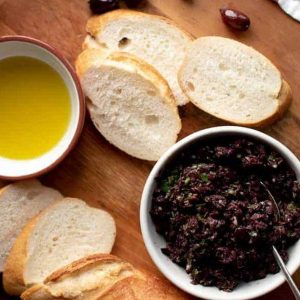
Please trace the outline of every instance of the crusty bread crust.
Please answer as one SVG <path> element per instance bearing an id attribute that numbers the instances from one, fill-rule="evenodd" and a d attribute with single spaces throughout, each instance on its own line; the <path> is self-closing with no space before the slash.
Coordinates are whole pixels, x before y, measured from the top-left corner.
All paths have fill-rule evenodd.
<path id="1" fill-rule="evenodd" d="M 186 37 L 192 41 L 195 38 L 191 34 L 186 31 L 179 26 L 172 20 L 162 16 L 155 15 L 127 9 L 118 9 L 98 16 L 94 16 L 89 19 L 86 26 L 86 30 L 91 36 L 96 37 L 97 34 L 101 32 L 106 25 L 107 24 L 119 18 L 127 17 L 138 18 L 150 18 L 162 21 L 169 25 L 173 26 L 182 32 Z"/>
<path id="2" fill-rule="evenodd" d="M 91 49 L 97 49 L 102 47 L 105 48 L 105 46 L 101 46 L 95 39 L 94 37 L 93 37 L 89 34 L 88 33 L 84 40 L 82 44 L 82 50 Z"/>
<path id="3" fill-rule="evenodd" d="M 292 101 L 292 92 L 289 84 L 283 79 L 282 81 L 282 85 L 280 91 L 278 95 L 278 107 L 276 111 L 273 115 L 266 119 L 261 121 L 261 122 L 250 125 L 248 126 L 259 127 L 265 127 L 275 122 L 281 118 L 285 113 L 289 107 Z"/>
<path id="4" fill-rule="evenodd" d="M 101 47 L 100 47 L 96 49 L 87 49 L 80 53 L 76 60 L 75 65 L 76 71 L 79 77 L 82 77 L 87 70 L 92 66 L 98 66 L 102 64 L 105 59 L 109 54 L 109 53 L 105 48 Z"/>
<path id="5" fill-rule="evenodd" d="M 36 284 L 22 293 L 22 294 L 20 297 L 21 299 L 26 300 L 51 300 L 55 299 L 57 300 L 57 298 L 54 298 L 49 291 L 45 288 L 44 284 Z"/>
<path id="6" fill-rule="evenodd" d="M 111 288 L 100 296 L 102 297 L 94 300 L 116 300 L 120 299 L 133 300 L 180 300 L 187 299 L 187 296 L 182 292 L 177 289 L 169 283 L 157 277 L 153 276 L 149 274 L 145 274 L 143 279 L 136 276 L 127 277 L 121 280 L 111 287 Z"/>
<path id="7" fill-rule="evenodd" d="M 3 186 L 0 190 L 0 197 L 1 195 L 9 186 L 13 184 L 12 182 L 11 184 L 9 184 L 5 186 Z"/>
<path id="8" fill-rule="evenodd" d="M 85 268 L 91 268 L 98 264 L 113 262 L 123 263 L 125 262 L 116 256 L 109 254 L 95 254 L 83 258 L 76 261 L 61 269 L 56 271 L 48 276 L 45 280 L 44 283 L 46 284 L 52 282 L 56 282 L 68 275 L 73 275 Z M 133 268 L 130 264 L 126 262 L 125 264 L 128 268 L 133 270 Z"/>
<path id="9" fill-rule="evenodd" d="M 26 263 L 27 255 L 27 242 L 30 235 L 41 214 L 30 220 L 25 226 L 20 234 L 16 240 L 11 250 L 7 259 L 4 267 L 3 278 L 3 283 L 4 289 L 7 294 L 17 296 L 24 292 L 26 288 L 23 275 L 23 271 Z"/>
<path id="10" fill-rule="evenodd" d="M 41 284 L 35 285 L 27 290 L 21 295 L 21 299 L 26 300 L 30 300 L 37 299 L 41 300 L 48 299 L 58 299 L 56 294 L 55 296 L 51 291 L 51 285 L 58 283 L 65 279 L 69 279 L 78 275 L 82 274 L 86 271 L 90 270 L 99 265 L 111 263 L 118 263 L 120 272 L 127 270 L 132 275 L 136 273 L 133 267 L 128 263 L 122 260 L 115 256 L 107 254 L 94 254 L 78 260 L 58 270 L 53 273 Z M 72 297 L 73 300 L 82 299 L 83 295 L 85 300 L 97 299 L 99 294 L 102 294 L 103 290 L 105 291 L 111 287 L 115 282 L 112 278 L 106 278 L 105 280 L 107 284 L 91 290 L 90 286 L 85 286 L 85 290 L 83 290 L 80 296 Z M 63 296 L 65 291 L 61 290 L 60 293 L 59 299 L 70 299 Z"/>
<path id="11" fill-rule="evenodd" d="M 77 261 L 55 272 L 46 279 L 43 284 L 36 285 L 25 291 L 20 297 L 24 300 L 45 300 L 66 299 L 81 300 L 79 299 L 92 300 L 98 300 L 102 299 L 109 300 L 115 299 L 138 300 L 177 300 L 186 299 L 184 293 L 178 290 L 168 282 L 146 273 L 141 272 L 133 268 L 132 265 L 117 257 L 112 255 L 92 255 Z M 128 275 L 115 278 L 106 277 L 104 280 L 108 283 L 91 291 L 87 285 L 80 295 L 73 298 L 67 298 L 63 296 L 63 290 L 59 297 L 51 293 L 51 284 L 59 282 L 65 278 L 76 278 L 76 275 L 82 274 L 86 271 L 92 270 L 94 266 L 105 264 L 110 262 L 120 264 L 120 270 L 124 270 L 127 269 L 131 271 Z"/>

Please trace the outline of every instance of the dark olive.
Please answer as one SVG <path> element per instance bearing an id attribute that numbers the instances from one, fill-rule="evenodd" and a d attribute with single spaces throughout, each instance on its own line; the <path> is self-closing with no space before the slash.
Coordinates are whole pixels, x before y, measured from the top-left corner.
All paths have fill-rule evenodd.
<path id="1" fill-rule="evenodd" d="M 115 9 L 119 8 L 119 0 L 89 0 L 89 3 L 91 11 L 95 14 L 101 14 Z"/>
<path id="2" fill-rule="evenodd" d="M 237 30 L 244 31 L 245 31 L 249 28 L 250 24 L 250 20 L 248 16 L 241 12 L 237 10 L 233 9 L 225 8 L 221 8 L 220 11 L 220 13 L 222 17 L 224 23 L 233 28 Z"/>
<path id="3" fill-rule="evenodd" d="M 142 0 L 124 0 L 126 4 L 129 8 L 133 8 L 137 6 L 142 2 L 144 1 Z"/>

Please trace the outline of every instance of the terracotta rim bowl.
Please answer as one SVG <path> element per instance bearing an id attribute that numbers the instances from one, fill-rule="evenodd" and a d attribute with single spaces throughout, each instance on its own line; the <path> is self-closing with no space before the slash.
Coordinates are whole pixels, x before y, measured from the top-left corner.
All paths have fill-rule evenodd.
<path id="1" fill-rule="evenodd" d="M 10 180 L 16 180 L 34 177 L 41 175 L 49 171 L 59 164 L 69 153 L 73 148 L 78 140 L 84 124 L 85 116 L 85 98 L 75 71 L 69 62 L 64 58 L 60 52 L 46 43 L 34 38 L 15 35 L 17 36 L 6 36 L 0 37 L 0 60 L 8 57 L 21 56 L 27 56 L 35 58 L 44 62 L 51 66 L 54 70 L 58 72 L 61 77 L 64 81 L 69 92 L 71 103 L 71 119 L 64 135 L 55 147 L 41 156 L 33 159 L 25 160 L 18 160 L 8 159 L 0 157 L 0 178 Z"/>

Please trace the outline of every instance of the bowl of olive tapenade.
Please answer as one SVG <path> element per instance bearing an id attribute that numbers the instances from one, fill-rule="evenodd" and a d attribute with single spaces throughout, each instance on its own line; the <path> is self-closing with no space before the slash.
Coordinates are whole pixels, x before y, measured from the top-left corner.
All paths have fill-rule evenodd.
<path id="1" fill-rule="evenodd" d="M 256 298 L 276 288 L 285 280 L 272 254 L 272 245 L 276 246 L 291 273 L 295 272 L 300 265 L 300 221 L 300 162 L 291 151 L 277 140 L 261 132 L 243 127 L 224 126 L 202 130 L 183 139 L 168 150 L 155 165 L 148 178 L 143 191 L 140 211 L 141 229 L 146 247 L 153 261 L 167 278 L 180 288 L 193 295 L 207 299 L 222 299 L 239 300 Z M 275 198 L 279 207 L 281 216 L 280 220 L 276 219 L 273 205 L 265 187 L 269 189 Z"/>

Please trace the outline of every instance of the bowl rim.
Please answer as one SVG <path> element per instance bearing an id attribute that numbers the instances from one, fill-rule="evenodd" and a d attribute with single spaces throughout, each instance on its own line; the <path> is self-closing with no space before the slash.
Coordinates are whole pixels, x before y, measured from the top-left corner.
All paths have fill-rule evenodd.
<path id="1" fill-rule="evenodd" d="M 69 61 L 61 54 L 59 50 L 40 40 L 32 37 L 21 35 L 6 35 L 1 37 L 0 38 L 0 44 L 6 42 L 13 42 L 13 41 L 29 43 L 42 48 L 48 52 L 53 55 L 63 64 L 67 71 L 70 75 L 75 86 L 76 92 L 78 96 L 79 117 L 77 123 L 75 132 L 68 146 L 62 154 L 58 156 L 56 160 L 49 165 L 36 172 L 24 175 L 18 176 L 10 176 L 0 175 L 0 179 L 9 180 L 20 180 L 32 178 L 37 177 L 43 174 L 48 172 L 57 166 L 61 162 L 62 162 L 70 152 L 75 146 L 81 134 L 84 124 L 86 111 L 85 98 L 79 79 L 73 67 Z"/>
<path id="2" fill-rule="evenodd" d="M 179 141 L 168 149 L 156 163 L 149 174 L 144 187 L 141 199 L 140 208 L 140 226 L 144 243 L 148 253 L 154 263 L 165 277 L 182 290 L 194 296 L 210 300 L 217 299 L 215 300 L 231 299 L 227 297 L 223 297 L 219 295 L 214 298 L 209 297 L 201 291 L 201 294 L 190 290 L 188 286 L 184 283 L 180 282 L 172 272 L 168 270 L 167 264 L 161 261 L 161 260 L 157 254 L 157 246 L 152 242 L 150 230 L 151 224 L 148 223 L 149 216 L 148 205 L 152 198 L 153 186 L 158 173 L 163 169 L 168 161 L 181 150 L 199 140 L 211 137 L 220 134 L 240 134 L 255 138 L 264 142 L 278 151 L 290 160 L 289 164 L 298 170 L 300 175 L 300 162 L 294 153 L 285 146 L 285 145 L 269 135 L 257 130 L 245 127 L 237 126 L 217 126 L 200 130 L 191 134 Z M 278 287 L 286 281 L 283 275 L 275 284 L 271 282 L 267 287 L 262 290 L 258 288 L 256 293 L 254 293 L 249 296 L 245 295 L 243 298 L 232 297 L 232 299 L 239 300 L 247 300 L 262 296 L 270 292 Z M 300 266 L 300 256 L 298 261 L 288 269 L 293 274 Z M 173 263 L 171 260 L 167 262 Z"/>

